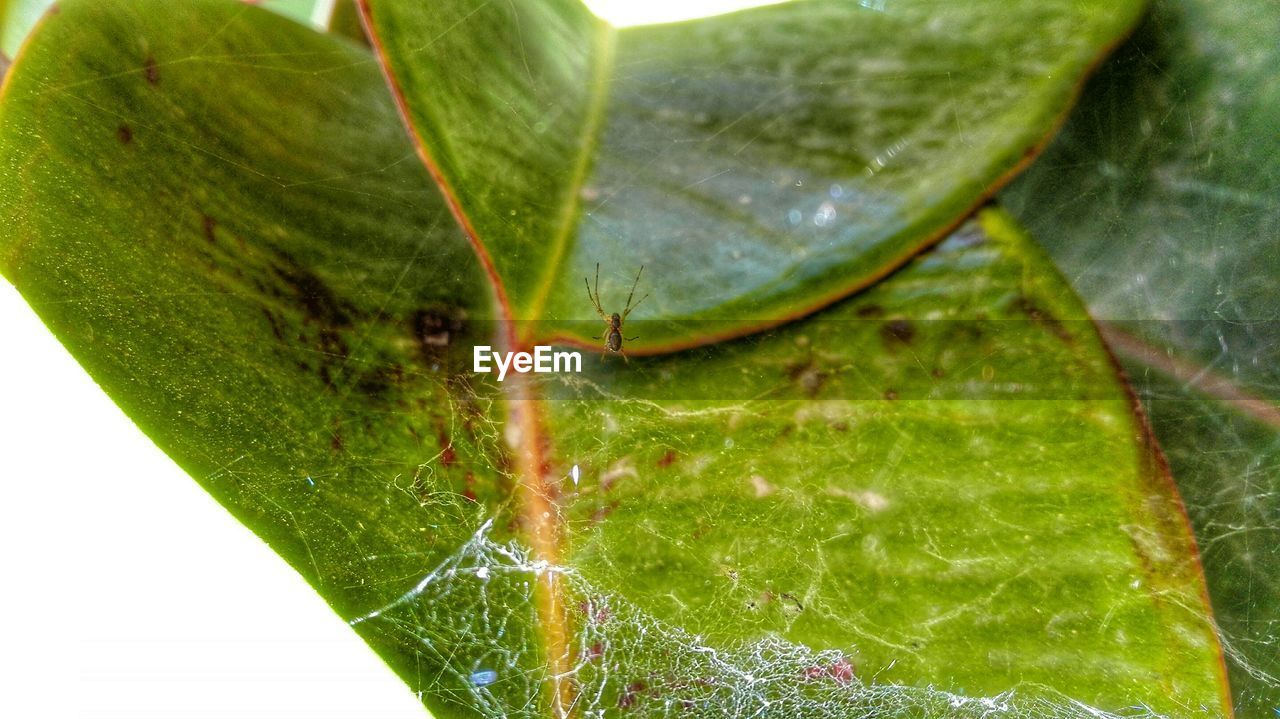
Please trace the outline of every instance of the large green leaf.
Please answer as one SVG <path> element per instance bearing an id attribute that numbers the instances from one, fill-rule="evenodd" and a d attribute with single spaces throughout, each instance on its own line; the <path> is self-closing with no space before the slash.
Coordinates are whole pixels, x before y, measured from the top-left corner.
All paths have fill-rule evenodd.
<path id="1" fill-rule="evenodd" d="M 413 153 L 370 54 L 259 10 L 211 0 L 81 1 L 48 18 L 8 77 L 0 101 L 0 166 L 13 181 L 0 184 L 0 268 L 95 378 L 176 461 L 286 558 L 442 716 L 548 716 L 571 700 L 574 713 L 817 716 L 1067 716 L 1145 706 L 1158 713 L 1225 716 L 1215 638 L 1184 516 L 1104 349 L 1069 289 L 1004 214 L 992 210 L 867 292 L 813 318 L 749 339 L 632 363 L 588 361 L 581 376 L 500 387 L 457 363 L 492 335 L 484 274 Z"/>
<path id="2" fill-rule="evenodd" d="M 707 326 L 691 329 L 684 319 L 733 321 L 717 333 L 729 335 L 803 313 L 875 280 L 945 233 L 1035 151 L 1065 111 L 1085 72 L 1136 21 L 1140 2 L 880 3 L 880 11 L 846 0 L 806 0 L 687 23 L 615 30 L 592 16 L 575 0 L 515 3 L 361 0 L 380 54 L 399 94 L 421 151 L 488 265 L 513 318 L 545 320 L 529 332 L 583 341 L 586 334 L 559 322 L 596 317 L 580 281 L 601 262 L 609 279 L 622 284 L 644 263 L 651 297 L 635 316 L 654 319 L 635 347 L 651 352 L 707 341 Z"/>
<path id="3" fill-rule="evenodd" d="M 53 0 L 0 0 L 0 75 L 3 74 L 3 58 L 16 56 L 21 44 L 46 10 L 57 3 Z M 318 0 L 240 0 L 243 2 L 267 8 L 302 22 L 311 23 L 315 18 L 315 13 Z M 345 34 L 350 34 L 351 27 L 349 23 L 338 27 Z M 344 8 L 344 16 L 349 14 L 349 8 Z M 352 0 L 344 0 L 349 4 Z"/>
<path id="4" fill-rule="evenodd" d="M 1280 531 L 1280 500 L 1274 456 L 1280 436 L 1280 308 L 1275 282 L 1280 273 L 1280 44 L 1280 5 L 1245 1 L 1168 0 L 1155 4 L 1151 16 L 1091 84 L 1061 136 L 1005 197 L 1072 279 L 1097 316 L 1108 318 L 1135 375 L 1151 374 L 1157 390 L 1148 399 L 1148 409 L 1189 504 L 1205 558 L 1212 596 L 1226 640 L 1237 704 L 1242 716 L 1273 718 L 1280 701 L 1280 551 L 1273 540 Z"/>
<path id="5" fill-rule="evenodd" d="M 384 468 L 411 475 L 423 441 L 432 443 L 453 421 L 447 401 L 433 401 L 451 375 L 436 344 L 456 335 L 479 277 L 469 252 L 408 145 L 369 57 L 269 13 L 206 0 L 174 8 L 155 0 L 128 4 L 70 3 L 48 20 L 5 87 L 0 117 L 5 175 L 22 181 L 3 183 L 3 269 L 88 370 L 150 436 L 286 557 L 313 556 L 316 563 L 298 567 L 317 588 L 358 581 L 338 570 L 349 543 L 308 538 L 282 519 L 300 511 L 346 534 L 321 508 L 300 508 L 338 474 L 353 497 L 363 481 L 386 491 Z M 408 536 L 420 528 L 395 525 L 412 515 L 392 512 L 363 531 Z M 358 593 L 327 596 L 343 614 L 366 605 Z M 410 574 L 421 565 L 411 557 L 386 560 Z M 393 366 L 401 355 L 417 358 L 412 368 Z M 329 284 L 351 288 L 350 297 L 331 293 Z M 204 28 L 226 26 L 211 42 Z"/>

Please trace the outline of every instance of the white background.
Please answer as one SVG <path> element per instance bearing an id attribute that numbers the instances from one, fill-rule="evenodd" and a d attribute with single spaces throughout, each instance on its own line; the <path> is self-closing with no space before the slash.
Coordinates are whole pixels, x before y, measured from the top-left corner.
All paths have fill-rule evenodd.
<path id="1" fill-rule="evenodd" d="M 90 379 L 46 329 L 10 284 L 0 279 L 0 560 L 4 564 L 0 582 L 0 717 L 91 717 L 104 719 L 337 718 L 420 719 L 428 714 L 407 688 L 282 560 L 235 520 L 145 437 Z M 761 0 L 597 0 L 589 4 L 619 24 L 706 14 Z"/>

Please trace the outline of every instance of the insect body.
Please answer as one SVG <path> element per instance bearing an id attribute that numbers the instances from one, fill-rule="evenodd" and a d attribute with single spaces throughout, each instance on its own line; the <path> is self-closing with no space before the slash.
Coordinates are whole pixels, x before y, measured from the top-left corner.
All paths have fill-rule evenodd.
<path id="1" fill-rule="evenodd" d="M 632 299 L 643 269 L 643 264 L 638 272 L 628 297 L 623 313 L 613 313 L 607 316 L 601 305 L 599 291 L 599 262 L 596 267 L 595 291 L 593 295 L 591 283 L 585 278 L 588 294 L 599 316 L 606 323 L 607 328 L 601 337 L 596 337 L 592 339 L 605 339 L 605 351 L 623 356 L 624 360 L 629 362 L 623 350 L 624 336 L 622 332 L 623 324 L 629 314 L 650 295 L 646 294 L 633 305 Z M 638 337 L 624 338 L 628 341 L 637 339 Z M 602 362 L 605 355 L 601 355 Z"/>

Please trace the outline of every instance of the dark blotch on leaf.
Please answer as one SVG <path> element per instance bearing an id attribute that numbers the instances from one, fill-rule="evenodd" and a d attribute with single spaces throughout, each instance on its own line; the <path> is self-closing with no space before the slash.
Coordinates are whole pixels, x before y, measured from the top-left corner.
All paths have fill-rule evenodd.
<path id="1" fill-rule="evenodd" d="M 349 355 L 349 349 L 345 341 L 342 337 L 336 330 L 326 327 L 319 332 L 320 349 L 325 355 L 342 360 L 346 360 Z"/>
<path id="2" fill-rule="evenodd" d="M 674 450 L 668 448 L 660 459 L 657 462 L 657 467 L 664 468 L 668 467 L 675 462 L 677 456 Z"/>
<path id="3" fill-rule="evenodd" d="M 619 697 L 618 704 L 619 708 L 624 709 L 628 709 L 634 706 L 638 702 L 641 693 L 647 689 L 647 685 L 643 682 L 637 681 L 628 685 Z"/>
<path id="4" fill-rule="evenodd" d="M 347 327 L 352 324 L 351 317 L 341 303 L 324 282 L 283 252 L 277 252 L 283 262 L 275 265 L 276 274 L 293 290 L 295 296 L 299 300 L 308 319 L 330 328 Z M 327 344 L 323 331 L 322 343 Z M 325 347 L 327 352 L 332 348 Z M 345 350 L 339 354 L 345 355 Z"/>
<path id="5" fill-rule="evenodd" d="M 871 304 L 858 308 L 856 312 L 857 316 L 861 318 L 875 318 L 883 316 L 884 312 L 883 308 L 878 305 Z"/>
<path id="6" fill-rule="evenodd" d="M 209 243 L 216 243 L 216 235 L 217 221 L 212 217 L 206 214 L 202 216 L 202 233 L 204 237 Z"/>
<path id="7" fill-rule="evenodd" d="M 453 447 L 451 439 L 442 431 L 437 436 L 439 446 L 441 450 L 440 461 L 443 467 L 447 468 L 453 466 L 457 460 L 457 454 Z"/>
<path id="8" fill-rule="evenodd" d="M 908 319 L 895 319 L 884 323 L 881 328 L 881 336 L 886 345 L 891 346 L 899 344 L 909 344 L 914 341 L 916 333 L 914 326 Z"/>
<path id="9" fill-rule="evenodd" d="M 792 381 L 797 383 L 808 397 L 815 397 L 819 392 L 829 377 L 831 373 L 817 369 L 812 356 L 803 362 L 789 365 L 786 369 L 787 375 Z"/>
<path id="10" fill-rule="evenodd" d="M 283 342 L 286 340 L 279 322 L 273 313 L 263 306 L 262 311 L 271 329 L 273 335 L 278 341 Z"/>
<path id="11" fill-rule="evenodd" d="M 117 130 L 117 137 L 121 144 L 127 145 L 132 143 L 133 138 L 133 133 L 130 127 L 126 124 L 121 124 Z"/>
<path id="12" fill-rule="evenodd" d="M 143 73 L 146 80 L 151 86 L 158 86 L 160 81 L 160 74 L 158 65 L 153 57 L 148 56 L 145 61 Z"/>
<path id="13" fill-rule="evenodd" d="M 403 382 L 403 370 L 398 364 L 384 364 L 376 367 L 371 371 L 362 373 L 356 380 L 356 389 L 365 396 L 376 399 L 384 398 L 390 393 L 391 389 Z"/>
<path id="14" fill-rule="evenodd" d="M 423 361 L 428 364 L 435 364 L 447 359 L 449 349 L 456 339 L 466 328 L 464 315 L 461 310 L 437 306 L 417 309 L 410 317 L 411 330 Z"/>
<path id="15" fill-rule="evenodd" d="M 599 507 L 592 513 L 591 522 L 593 525 L 602 522 L 615 510 L 618 505 L 618 501 L 614 501 L 603 506 Z"/>
<path id="16" fill-rule="evenodd" d="M 1020 294 L 1016 302 L 1018 309 L 1034 322 L 1047 328 L 1058 338 L 1064 342 L 1071 342 L 1072 338 L 1070 334 L 1060 321 L 1048 312 L 1042 309 L 1029 298 Z"/>
<path id="17" fill-rule="evenodd" d="M 423 308 L 414 312 L 411 320 L 415 336 L 421 345 L 428 347 L 448 347 L 452 341 L 453 335 L 462 331 L 464 324 L 460 316 L 443 308 Z"/>

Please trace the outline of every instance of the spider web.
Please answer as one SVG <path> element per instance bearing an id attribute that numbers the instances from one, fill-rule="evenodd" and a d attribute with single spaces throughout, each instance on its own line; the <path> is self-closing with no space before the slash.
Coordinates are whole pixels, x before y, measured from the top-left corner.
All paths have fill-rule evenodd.
<path id="1" fill-rule="evenodd" d="M 817 719 L 888 716 L 970 719 L 993 717 L 1038 719 L 1158 717 L 1140 706 L 1122 714 L 1108 713 L 1041 686 L 1014 688 L 995 696 L 969 696 L 928 686 L 910 686 L 865 682 L 854 674 L 844 651 L 818 651 L 774 637 L 730 647 L 711 646 L 702 638 L 653 618 L 622 598 L 602 591 L 574 570 L 532 558 L 522 544 L 492 539 L 492 521 L 485 521 L 465 544 L 394 602 L 349 621 L 353 626 L 378 625 L 374 631 L 398 636 L 445 668 L 444 685 L 466 688 L 450 697 L 487 717 L 542 716 L 540 694 L 549 682 L 571 682 L 575 687 L 575 716 L 602 717 L 624 708 L 633 717 L 810 717 Z M 547 573 L 556 576 L 588 619 L 574 638 L 567 676 L 549 676 L 543 662 L 530 662 L 539 640 L 526 629 L 538 625 L 534 589 Z"/>

